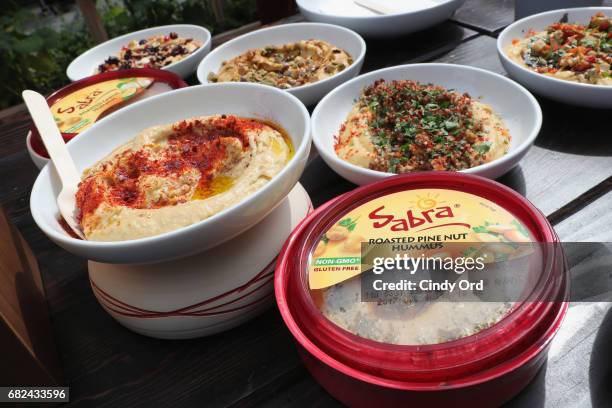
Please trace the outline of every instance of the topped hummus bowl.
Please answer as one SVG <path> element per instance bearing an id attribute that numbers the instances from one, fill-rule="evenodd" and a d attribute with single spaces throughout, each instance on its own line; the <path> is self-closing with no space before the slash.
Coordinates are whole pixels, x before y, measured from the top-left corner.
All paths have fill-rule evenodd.
<path id="1" fill-rule="evenodd" d="M 66 75 L 73 82 L 103 72 L 133 68 L 150 68 L 167 70 L 176 74 L 182 78 L 186 78 L 193 74 L 202 58 L 210 51 L 212 44 L 212 34 L 205 28 L 200 26 L 188 24 L 175 24 L 148 28 L 119 36 L 99 44 L 83 53 L 73 60 L 66 69 Z"/>
<path id="2" fill-rule="evenodd" d="M 497 38 L 497 53 L 504 68 L 512 78 L 537 94 L 564 103 L 583 107 L 608 109 L 612 107 L 612 30 L 610 22 L 612 18 L 612 7 L 584 7 L 554 10 L 533 15 L 517 21 L 504 29 Z"/>
<path id="3" fill-rule="evenodd" d="M 61 186 L 52 166 L 43 168 L 32 190 L 30 206 L 34 220 L 50 239 L 74 254 L 96 261 L 111 263 L 147 263 L 168 260 L 194 254 L 229 240 L 262 220 L 291 190 L 301 175 L 310 149 L 308 112 L 298 99 L 283 91 L 262 85 L 229 83 L 187 88 L 154 97 L 134 104 L 103 119 L 71 141 L 68 146 L 78 169 L 83 173 L 77 196 L 77 216 L 86 240 L 76 239 L 67 233 L 60 220 L 56 200 Z"/>
<path id="4" fill-rule="evenodd" d="M 306 105 L 312 105 L 319 101 L 323 96 L 344 82 L 358 75 L 363 64 L 366 50 L 365 41 L 355 32 L 343 27 L 328 24 L 314 23 L 293 23 L 256 30 L 227 42 L 214 50 L 203 59 L 197 68 L 197 76 L 200 83 L 243 82 L 254 82 L 276 87 L 296 96 Z"/>
<path id="5" fill-rule="evenodd" d="M 312 134 L 314 144 L 326 163 L 341 176 L 355 184 L 362 185 L 393 175 L 425 171 L 459 171 L 489 178 L 497 178 L 512 169 L 528 151 L 540 130 L 542 115 L 537 101 L 529 92 L 515 82 L 495 73 L 474 67 L 450 64 L 425 63 L 392 67 L 370 72 L 345 83 L 325 96 L 312 113 Z"/>

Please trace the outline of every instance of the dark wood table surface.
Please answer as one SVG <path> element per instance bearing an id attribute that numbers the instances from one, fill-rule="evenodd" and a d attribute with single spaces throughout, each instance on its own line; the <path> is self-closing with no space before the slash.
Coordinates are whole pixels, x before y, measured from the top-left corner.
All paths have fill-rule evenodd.
<path id="1" fill-rule="evenodd" d="M 31 121 L 23 110 L 0 120 L 0 202 L 35 252 L 42 271 L 55 338 L 72 399 L 70 406 L 130 407 L 135 406 L 197 407 L 204 406 L 336 406 L 340 405 L 312 379 L 299 359 L 291 337 L 275 308 L 233 330 L 206 338 L 182 341 L 162 341 L 135 334 L 115 322 L 98 304 L 89 286 L 85 260 L 71 255 L 50 242 L 34 224 L 29 209 L 29 194 L 37 173 L 26 152 L 24 140 Z M 612 241 L 612 112 L 576 108 L 539 98 L 544 114 L 542 131 L 532 148 L 519 166 L 499 180 L 525 196 L 547 216 L 564 241 Z M 526 389 L 509 403 L 509 407 L 612 407 L 612 313 L 610 292 L 597 298 L 600 302 L 589 301 L 573 303 L 563 326 L 553 343 L 546 366 Z M 495 37 L 502 28 L 513 21 L 513 1 L 468 0 L 450 21 L 422 32 L 394 40 L 370 41 L 363 72 L 388 66 L 418 62 L 444 62 L 477 66 L 505 75 L 496 55 Z M 316 155 L 309 164 L 301 180 L 316 205 L 355 187 L 331 171 Z M 578 258 L 572 265 L 581 265 Z"/>

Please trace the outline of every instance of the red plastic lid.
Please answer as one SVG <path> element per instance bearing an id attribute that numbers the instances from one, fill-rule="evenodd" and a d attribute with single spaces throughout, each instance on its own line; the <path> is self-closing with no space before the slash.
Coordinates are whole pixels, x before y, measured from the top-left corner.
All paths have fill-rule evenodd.
<path id="1" fill-rule="evenodd" d="M 393 177 L 356 189 L 320 207 L 294 231 L 280 254 L 276 272 L 275 290 L 280 311 L 289 328 L 303 346 L 322 360 L 330 359 L 361 373 L 383 379 L 417 384 L 424 389 L 428 387 L 459 385 L 469 377 L 471 381 L 484 380 L 507 362 L 514 361 L 529 348 L 549 341 L 565 312 L 567 305 L 567 269 L 557 236 L 545 217 L 521 195 L 500 184 L 480 177 L 448 172 L 426 172 Z M 531 241 L 550 244 L 541 246 L 544 250 L 536 280 L 522 300 L 516 303 L 504 317 L 489 327 L 467 336 L 445 342 L 417 345 L 393 344 L 362 337 L 334 323 L 321 312 L 313 297 L 313 288 L 325 287 L 325 280 L 311 280 L 312 262 L 323 237 L 334 239 L 328 234 L 331 228 L 338 225 L 344 226 L 352 232 L 361 231 L 356 225 L 368 218 L 358 214 L 360 209 L 376 210 L 385 205 L 390 207 L 394 205 L 425 209 L 416 215 L 410 214 L 408 219 L 386 224 L 384 218 L 369 219 L 387 227 L 413 227 L 415 223 L 422 230 L 438 227 L 460 229 L 465 222 L 479 217 L 457 216 L 461 211 L 492 212 L 503 218 L 512 219 L 529 234 Z M 410 198 L 423 198 L 422 207 Z M 328 259 L 333 259 L 336 254 L 332 250 Z M 454 202 L 457 197 L 466 201 Z M 434 220 L 436 214 L 440 215 L 440 220 Z M 447 217 L 449 212 L 455 217 Z"/>
<path id="2" fill-rule="evenodd" d="M 131 69 L 108 72 L 91 76 L 72 83 L 60 89 L 49 96 L 47 100 L 65 141 L 68 141 L 100 119 L 116 110 L 120 109 L 130 103 L 155 94 L 189 86 L 177 75 L 167 70 L 148 69 Z M 36 153 L 48 159 L 48 155 L 36 128 L 33 124 L 31 128 L 31 146 Z"/>

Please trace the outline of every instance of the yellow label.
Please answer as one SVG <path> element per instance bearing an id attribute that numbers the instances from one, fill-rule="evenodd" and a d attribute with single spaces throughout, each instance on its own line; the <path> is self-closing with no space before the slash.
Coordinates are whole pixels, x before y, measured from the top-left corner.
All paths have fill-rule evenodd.
<path id="1" fill-rule="evenodd" d="M 101 82 L 81 89 L 60 99 L 51 106 L 54 117 L 59 129 L 63 133 L 79 133 L 85 130 L 98 120 L 98 118 L 111 108 L 123 103 L 144 91 L 153 82 L 153 78 L 122 78 Z"/>
<path id="2" fill-rule="evenodd" d="M 374 199 L 341 216 L 320 238 L 311 255 L 309 266 L 309 284 L 311 289 L 325 288 L 347 280 L 367 270 L 367 265 L 361 265 L 361 244 L 403 244 L 407 247 L 439 242 L 467 242 L 500 243 L 531 242 L 532 238 L 526 227 L 509 212 L 497 204 L 479 196 L 454 190 L 440 189 L 418 189 L 394 193 Z"/>

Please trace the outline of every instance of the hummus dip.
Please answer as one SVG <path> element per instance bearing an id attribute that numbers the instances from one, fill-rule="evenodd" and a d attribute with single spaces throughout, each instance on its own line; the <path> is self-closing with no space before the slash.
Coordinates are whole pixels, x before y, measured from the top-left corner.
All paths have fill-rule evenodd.
<path id="1" fill-rule="evenodd" d="M 151 68 L 160 69 L 183 59 L 187 57 L 202 47 L 202 43 L 192 38 L 185 38 L 179 37 L 177 33 L 172 32 L 167 35 L 159 35 L 141 39 L 139 41 L 133 40 L 121 48 L 118 54 L 113 56 L 109 56 L 104 62 L 97 67 L 96 73 L 135 68 Z"/>
<path id="2" fill-rule="evenodd" d="M 469 95 L 447 90 L 439 86 L 422 84 L 408 80 L 386 81 L 382 79 L 365 88 L 341 128 L 335 144 L 335 151 L 340 158 L 358 166 L 391 173 L 403 173 L 428 170 L 464 170 L 496 159 L 507 153 L 510 141 L 509 132 L 501 119 L 490 106 L 473 99 Z"/>
<path id="3" fill-rule="evenodd" d="M 476 294 L 464 292 L 458 295 L 450 291 L 433 300 L 417 300 L 407 292 L 404 297 L 394 295 L 382 302 L 361 301 L 362 291 L 361 281 L 358 276 L 352 279 L 322 290 L 311 292 L 316 305 L 323 315 L 338 326 L 360 337 L 384 343 L 402 345 L 422 345 L 442 343 L 473 335 L 492 326 L 502 320 L 512 310 L 512 302 L 482 301 Z"/>
<path id="4" fill-rule="evenodd" d="M 281 171 L 292 155 L 292 143 L 279 129 L 266 122 L 228 115 L 213 115 L 193 118 L 172 124 L 152 127 L 144 130 L 135 138 L 116 149 L 109 155 L 84 172 L 76 195 L 78 218 L 86 239 L 97 241 L 113 241 L 128 240 L 157 235 L 199 222 L 239 202 L 260 188 Z"/>
<path id="5" fill-rule="evenodd" d="M 530 30 L 524 39 L 514 39 L 506 51 L 508 56 L 518 64 L 533 71 L 559 79 L 576 82 L 600 85 L 612 85 L 611 65 L 612 61 L 612 19 L 600 12 L 592 16 L 588 25 L 572 24 L 562 21 L 552 24 L 543 31 L 538 32 Z"/>
<path id="6" fill-rule="evenodd" d="M 263 48 L 250 50 L 243 54 L 228 61 L 224 61 L 218 73 L 210 73 L 208 77 L 209 82 L 253 82 L 265 84 L 284 89 L 291 88 L 319 81 L 340 72 L 353 63 L 353 59 L 347 52 L 324 41 L 311 39 L 277 46 L 268 46 Z"/>

